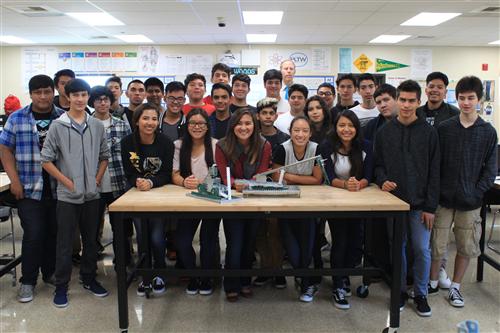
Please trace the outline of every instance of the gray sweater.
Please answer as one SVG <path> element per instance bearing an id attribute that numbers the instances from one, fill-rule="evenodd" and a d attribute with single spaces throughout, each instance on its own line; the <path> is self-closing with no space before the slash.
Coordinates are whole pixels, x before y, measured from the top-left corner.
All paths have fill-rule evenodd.
<path id="1" fill-rule="evenodd" d="M 69 191 L 65 186 L 60 183 L 57 184 L 57 196 L 58 200 L 70 203 L 79 204 L 100 198 L 96 182 L 96 176 L 99 162 L 103 160 L 108 160 L 110 153 L 106 138 L 104 127 L 100 121 L 90 116 L 86 115 L 86 126 L 82 134 L 72 125 L 71 120 L 66 112 L 62 116 L 53 122 L 46 137 L 43 148 L 41 152 L 41 158 L 42 162 L 53 162 L 56 166 L 64 175 L 72 180 L 74 184 L 74 192 Z"/>

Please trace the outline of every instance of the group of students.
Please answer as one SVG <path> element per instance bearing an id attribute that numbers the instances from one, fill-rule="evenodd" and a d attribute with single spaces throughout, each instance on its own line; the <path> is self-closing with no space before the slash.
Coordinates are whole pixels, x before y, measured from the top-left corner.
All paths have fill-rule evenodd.
<path id="1" fill-rule="evenodd" d="M 251 179 L 258 173 L 320 155 L 325 159 L 329 185 L 348 191 L 361 191 L 372 182 L 410 204 L 403 248 L 401 310 L 408 297 L 406 286 L 406 245 L 410 244 L 414 254 L 413 271 L 414 283 L 412 295 L 418 315 L 431 316 L 427 295 L 439 293 L 438 279 L 445 271 L 449 231 L 453 222 L 457 246 L 453 282 L 448 283 L 450 304 L 457 307 L 464 305 L 460 284 L 470 259 L 479 255 L 480 218 L 479 211 L 484 193 L 490 188 L 497 173 L 497 138 L 495 129 L 478 115 L 476 109 L 483 92 L 482 83 L 476 76 L 463 77 L 456 85 L 456 95 L 460 111 L 444 102 L 448 80 L 442 72 L 429 73 L 426 87 L 427 103 L 420 109 L 421 89 L 417 82 L 408 79 L 396 87 L 386 84 L 379 85 L 371 74 L 363 74 L 357 80 L 350 74 L 337 78 L 339 101 L 335 106 L 335 86 L 325 83 L 320 85 L 315 96 L 309 97 L 306 86 L 293 83 L 294 63 L 285 60 L 280 71 L 272 69 L 264 74 L 265 97 L 252 108 L 246 101 L 251 79 L 243 74 L 234 76 L 229 87 L 230 68 L 217 63 L 212 70 L 211 96 L 204 97 L 206 84 L 203 74 L 189 74 L 183 83 L 174 80 L 165 86 L 158 78 L 131 81 L 125 90 L 130 104 L 125 108 L 118 103 L 122 92 L 121 79 L 110 77 L 104 86 L 91 87 L 69 70 L 59 71 L 54 81 L 46 75 L 35 75 L 28 84 L 32 103 L 10 115 L 0 137 L 1 161 L 11 181 L 11 191 L 18 200 L 19 215 L 24 232 L 22 246 L 22 275 L 18 298 L 22 302 L 31 302 L 40 270 L 44 281 L 56 285 L 53 302 L 56 307 L 67 307 L 75 230 L 79 228 L 83 245 L 80 273 L 83 287 L 101 298 L 109 293 L 96 279 L 99 244 L 99 229 L 106 207 L 131 187 L 144 191 L 170 183 L 194 190 L 208 174 L 208 170 L 215 162 L 224 183 L 228 180 L 237 192 L 244 188 L 236 179 Z M 269 219 L 265 221 L 223 217 L 170 221 L 155 219 L 125 221 L 130 237 L 136 229 L 139 251 L 143 252 L 142 235 L 148 233 L 154 268 L 166 268 L 166 240 L 175 240 L 177 267 L 189 269 L 196 267 L 196 255 L 191 242 L 200 224 L 200 260 L 202 268 L 219 268 L 220 256 L 218 232 L 221 218 L 226 240 L 225 269 L 252 268 L 257 250 L 263 268 L 278 268 L 283 265 L 284 251 L 293 268 L 322 267 L 321 250 L 325 221 L 310 219 Z M 329 223 L 332 237 L 330 263 L 332 268 L 353 268 L 361 262 L 363 243 L 363 220 L 330 219 Z M 286 288 L 284 277 L 224 277 L 223 286 L 227 300 L 233 302 L 253 294 L 252 288 L 274 280 L 276 288 Z M 318 185 L 324 181 L 320 166 L 312 161 L 287 168 L 283 179 L 287 184 Z M 333 276 L 332 301 L 337 308 L 348 309 L 350 292 L 349 276 Z M 317 277 L 296 277 L 301 302 L 312 302 L 321 280 Z M 186 294 L 210 295 L 214 290 L 211 278 L 190 278 Z M 140 281 L 136 294 L 143 295 L 149 287 L 155 295 L 166 291 L 165 279 L 158 274 L 150 282 Z M 132 243 L 126 242 L 127 265 L 132 264 Z M 353 101 L 355 86 L 362 97 L 362 104 Z M 58 88 L 59 98 L 54 101 L 54 87 Z M 91 115 L 87 106 L 95 110 Z"/>

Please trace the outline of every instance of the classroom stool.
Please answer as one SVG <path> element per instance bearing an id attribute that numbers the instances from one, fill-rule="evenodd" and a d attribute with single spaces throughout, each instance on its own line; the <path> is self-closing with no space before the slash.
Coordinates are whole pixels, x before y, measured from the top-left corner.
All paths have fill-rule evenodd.
<path id="1" fill-rule="evenodd" d="M 0 236 L 0 241 L 10 236 L 12 243 L 12 253 L 2 254 L 0 257 L 0 266 L 6 265 L 10 262 L 16 259 L 15 246 L 15 241 L 14 226 L 13 219 L 12 208 L 7 206 L 0 206 L 0 223 L 4 223 L 10 219 L 11 231 L 5 234 Z M 16 273 L 16 269 L 15 267 L 8 273 L 12 275 L 12 286 L 16 286 L 16 281 L 17 277 Z"/>
<path id="2" fill-rule="evenodd" d="M 500 216 L 500 209 L 499 209 L 494 213 L 492 222 L 490 232 L 487 243 L 487 247 L 493 251 L 498 254 L 500 254 L 500 249 L 496 247 L 492 244 L 492 239 L 494 231 L 496 219 L 499 214 Z"/>

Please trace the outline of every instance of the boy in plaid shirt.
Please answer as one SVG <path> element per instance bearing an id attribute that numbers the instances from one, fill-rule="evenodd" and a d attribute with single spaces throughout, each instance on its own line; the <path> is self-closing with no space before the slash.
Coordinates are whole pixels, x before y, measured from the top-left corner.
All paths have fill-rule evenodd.
<path id="1" fill-rule="evenodd" d="M 58 118 L 64 111 L 58 108 L 53 104 L 54 94 L 54 81 L 46 75 L 36 75 L 29 80 L 29 94 L 33 103 L 13 113 L 9 118 L 0 136 L 0 148 L 2 162 L 11 182 L 10 189 L 12 193 L 18 201 L 18 212 L 23 230 L 22 250 L 21 285 L 18 294 L 18 300 L 23 303 L 32 301 L 34 289 L 37 282 L 39 270 L 41 270 L 43 280 L 47 283 L 53 284 L 55 265 L 55 256 L 57 225 L 55 216 L 56 206 L 56 187 L 55 180 L 46 172 L 42 170 L 40 154 L 47 133 L 52 121 Z"/>

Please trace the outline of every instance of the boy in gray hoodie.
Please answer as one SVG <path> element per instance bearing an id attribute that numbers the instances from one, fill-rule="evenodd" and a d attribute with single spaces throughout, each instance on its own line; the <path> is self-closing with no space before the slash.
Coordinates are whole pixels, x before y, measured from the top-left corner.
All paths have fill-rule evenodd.
<path id="1" fill-rule="evenodd" d="M 72 265 L 71 261 L 73 238 L 78 224 L 83 243 L 83 253 L 80 272 L 83 282 L 83 287 L 99 297 L 105 297 L 109 293 L 95 280 L 98 258 L 97 235 L 99 223 L 98 211 L 99 205 L 99 195 L 98 188 L 108 163 L 109 149 L 106 140 L 104 126 L 96 119 L 88 115 L 85 111 L 90 92 L 90 86 L 84 81 L 80 79 L 73 79 L 64 87 L 70 103 L 70 110 L 54 121 L 48 132 L 41 154 L 42 165 L 45 170 L 58 181 L 57 188 L 57 204 L 56 213 L 58 228 L 56 251 L 56 268 L 55 275 L 56 289 L 53 303 L 57 307 L 66 307 L 68 303 L 67 291 L 71 275 Z"/>

